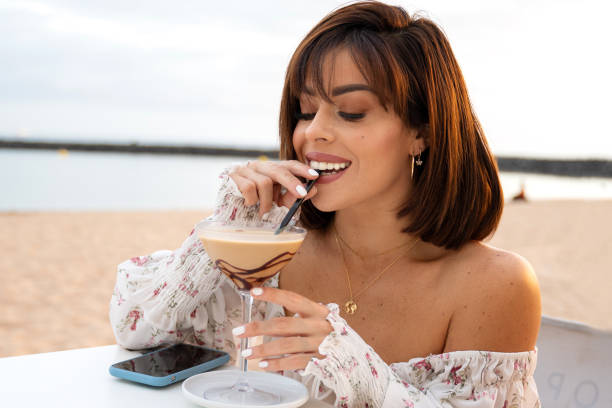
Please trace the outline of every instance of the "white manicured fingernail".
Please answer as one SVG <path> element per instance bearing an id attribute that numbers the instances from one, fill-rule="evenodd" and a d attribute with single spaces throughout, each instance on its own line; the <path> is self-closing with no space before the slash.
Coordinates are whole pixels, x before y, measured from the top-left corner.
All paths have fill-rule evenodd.
<path id="1" fill-rule="evenodd" d="M 251 294 L 255 296 L 258 296 L 263 294 L 263 289 L 261 288 L 255 288 L 251 290 Z"/>
<path id="2" fill-rule="evenodd" d="M 247 357 L 251 356 L 253 352 L 252 353 L 252 349 L 248 348 L 250 349 L 246 349 L 242 351 L 241 355 L 246 358 Z"/>
<path id="3" fill-rule="evenodd" d="M 309 169 L 308 171 L 310 175 L 314 176 L 318 176 L 319 174 L 316 170 L 312 169 Z"/>
<path id="4" fill-rule="evenodd" d="M 258 365 L 260 368 L 264 368 L 268 367 L 269 363 L 266 361 L 262 361 L 258 363 Z"/>
<path id="5" fill-rule="evenodd" d="M 245 326 L 241 326 L 234 328 L 232 331 L 233 335 L 237 336 L 243 334 L 245 331 Z"/>
<path id="6" fill-rule="evenodd" d="M 306 189 L 301 185 L 298 185 L 296 188 L 297 193 L 301 196 L 305 196 L 307 193 Z"/>

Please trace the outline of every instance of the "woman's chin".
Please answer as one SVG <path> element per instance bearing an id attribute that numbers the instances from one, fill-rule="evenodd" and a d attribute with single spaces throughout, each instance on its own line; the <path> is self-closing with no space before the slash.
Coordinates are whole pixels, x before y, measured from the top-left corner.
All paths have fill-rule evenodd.
<path id="1" fill-rule="evenodd" d="M 328 200 L 324 198 L 319 196 L 314 196 L 311 200 L 312 205 L 318 210 L 324 212 L 332 212 L 336 211 L 340 208 L 339 203 L 335 203 L 331 200 Z"/>

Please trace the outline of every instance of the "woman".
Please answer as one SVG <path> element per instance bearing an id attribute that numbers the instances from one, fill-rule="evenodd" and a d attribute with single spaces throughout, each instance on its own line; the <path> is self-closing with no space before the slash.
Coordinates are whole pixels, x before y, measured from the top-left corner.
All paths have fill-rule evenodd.
<path id="1" fill-rule="evenodd" d="M 132 259 L 119 265 L 117 283 L 111 304 L 111 320 L 119 344 L 129 348 L 142 348 L 170 342 L 191 341 L 232 351 L 235 337 L 270 336 L 276 339 L 245 351 L 245 358 L 258 359 L 263 370 L 281 371 L 310 385 L 313 396 L 334 401 L 337 406 L 478 407 L 538 407 L 539 403 L 533 377 L 536 361 L 535 345 L 540 321 L 540 296 L 536 278 L 528 262 L 517 255 L 481 242 L 494 232 L 502 212 L 503 200 L 496 165 L 469 101 L 462 75 L 445 36 L 429 19 L 411 17 L 403 9 L 376 2 L 359 2 L 339 9 L 324 18 L 299 45 L 287 69 L 280 114 L 281 162 L 250 162 L 224 172 L 214 218 L 279 224 L 289 205 L 306 194 L 302 180 L 319 178 L 302 209 L 300 223 L 310 231 L 296 257 L 265 288 L 252 290 L 258 305 L 258 321 L 239 327 L 240 300 L 231 283 L 214 269 L 198 238 L 192 233 L 180 249 Z"/>

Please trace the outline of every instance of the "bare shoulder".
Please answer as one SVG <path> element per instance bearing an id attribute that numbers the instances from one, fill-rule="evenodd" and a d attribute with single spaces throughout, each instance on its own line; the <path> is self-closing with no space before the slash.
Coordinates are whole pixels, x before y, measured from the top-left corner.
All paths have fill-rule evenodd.
<path id="1" fill-rule="evenodd" d="M 506 352 L 515 352 L 531 350 L 535 347 L 541 316 L 541 300 L 539 287 L 535 273 L 530 263 L 520 255 L 482 243 L 471 243 L 458 254 L 455 267 L 456 285 L 461 288 L 449 327 L 445 349 L 449 351 L 473 349 Z"/>
<path id="2" fill-rule="evenodd" d="M 478 279 L 478 283 L 467 281 L 472 287 L 476 286 L 479 290 L 494 291 L 501 289 L 506 293 L 514 295 L 527 295 L 532 294 L 532 289 L 536 289 L 539 295 L 539 289 L 536 276 L 532 266 L 525 258 L 516 253 L 495 247 L 484 243 L 475 242 L 470 244 L 470 247 L 465 249 L 465 253 L 460 262 L 475 273 L 473 277 Z"/>

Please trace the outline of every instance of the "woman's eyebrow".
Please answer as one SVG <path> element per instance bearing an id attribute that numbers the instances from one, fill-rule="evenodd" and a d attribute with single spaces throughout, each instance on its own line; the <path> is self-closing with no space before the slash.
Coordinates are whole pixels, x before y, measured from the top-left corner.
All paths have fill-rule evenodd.
<path id="1" fill-rule="evenodd" d="M 332 96 L 338 96 L 347 93 L 355 91 L 363 91 L 363 90 L 375 93 L 368 85 L 364 84 L 345 84 L 347 85 L 338 86 L 332 90 Z M 304 87 L 302 91 L 305 95 L 314 96 L 315 94 L 314 90 L 308 87 Z"/>
<path id="2" fill-rule="evenodd" d="M 332 96 L 338 96 L 349 92 L 366 90 L 364 91 L 374 92 L 368 85 L 362 84 L 348 84 L 346 85 L 338 86 L 332 90 Z"/>

